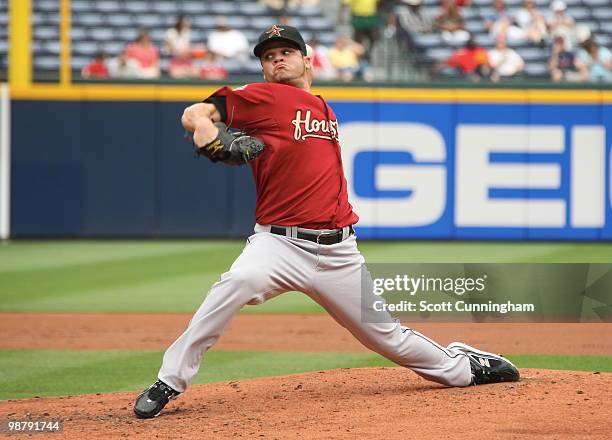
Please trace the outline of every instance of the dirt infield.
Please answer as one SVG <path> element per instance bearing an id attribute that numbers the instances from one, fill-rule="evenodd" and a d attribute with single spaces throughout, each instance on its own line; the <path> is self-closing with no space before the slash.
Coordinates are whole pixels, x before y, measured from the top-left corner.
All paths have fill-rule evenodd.
<path id="1" fill-rule="evenodd" d="M 11 418 L 64 419 L 63 439 L 97 438 L 102 439 L 139 438 L 206 439 L 247 438 L 286 439 L 417 439 L 424 440 L 490 438 L 501 439 L 609 439 L 612 423 L 606 409 L 612 399 L 612 374 L 539 370 L 523 370 L 523 381 L 516 383 L 464 388 L 446 388 L 424 381 L 404 368 L 372 368 L 368 369 L 345 369 L 297 375 L 194 386 L 183 396 L 171 403 L 160 417 L 150 420 L 136 420 L 130 411 L 135 393 L 32 399 L 0 402 L 1 413 Z"/>
<path id="2" fill-rule="evenodd" d="M 279 377 L 196 385 L 169 406 L 158 419 L 138 420 L 132 415 L 132 405 L 137 392 L 0 401 L 0 417 L 11 420 L 64 420 L 64 433 L 53 438 L 80 439 L 164 438 L 189 439 L 209 438 L 326 439 L 372 438 L 429 440 L 487 438 L 506 439 L 526 438 L 535 439 L 608 439 L 612 430 L 612 420 L 606 412 L 612 397 L 612 374 L 523 369 L 521 382 L 459 389 L 445 388 L 431 383 L 402 368 L 370 368 L 366 369 L 344 369 Z M 115 349 L 164 349 L 185 327 L 191 316 L 180 314 L 118 314 L 0 313 L 0 348 Z M 413 327 L 443 344 L 460 339 L 491 351 L 519 354 L 611 355 L 612 351 L 612 324 L 434 324 L 426 323 Z M 327 315 L 238 315 L 214 349 L 260 351 L 327 351 L 350 352 L 366 350 Z"/>
<path id="3" fill-rule="evenodd" d="M 165 349 L 183 331 L 191 316 L 186 314 L 107 314 L 89 313 L 83 314 L 49 313 L 0 313 L 0 349 L 24 348 L 87 349 Z M 456 340 L 463 340 L 488 350 L 502 353 L 521 354 L 612 355 L 612 324 L 596 323 L 547 324 L 463 323 L 423 323 L 413 326 L 414 329 L 443 344 Z M 243 314 L 236 317 L 215 348 L 219 350 L 246 351 L 323 351 L 354 352 L 366 350 L 343 328 L 336 323 L 327 315 L 249 315 Z"/>

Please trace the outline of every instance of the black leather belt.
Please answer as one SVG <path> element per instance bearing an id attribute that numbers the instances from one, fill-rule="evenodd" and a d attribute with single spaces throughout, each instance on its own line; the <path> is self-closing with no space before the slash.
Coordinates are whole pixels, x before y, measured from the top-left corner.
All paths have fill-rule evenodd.
<path id="1" fill-rule="evenodd" d="M 340 243 L 343 239 L 343 229 L 338 229 L 330 232 L 312 233 L 301 230 L 298 228 L 295 238 L 306 240 L 324 245 L 330 245 Z M 287 230 L 292 228 L 277 226 L 270 226 L 270 233 L 283 236 L 291 236 L 291 234 L 287 234 Z M 353 226 L 349 226 L 349 231 L 348 236 L 354 234 Z"/>

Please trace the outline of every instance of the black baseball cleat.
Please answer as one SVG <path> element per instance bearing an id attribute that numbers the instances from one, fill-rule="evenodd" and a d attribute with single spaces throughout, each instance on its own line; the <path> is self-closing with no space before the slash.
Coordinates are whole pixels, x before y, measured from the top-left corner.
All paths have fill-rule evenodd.
<path id="1" fill-rule="evenodd" d="M 472 372 L 472 381 L 471 385 L 477 385 L 504 382 L 514 382 L 519 380 L 520 376 L 518 369 L 508 360 L 502 356 L 491 353 L 478 350 L 466 344 L 458 342 L 452 342 L 446 349 L 454 349 L 465 353 L 469 359 Z"/>
<path id="2" fill-rule="evenodd" d="M 177 397 L 181 394 L 160 380 L 158 380 L 138 396 L 134 405 L 134 413 L 139 418 L 152 418 L 158 416 L 169 401 Z"/>

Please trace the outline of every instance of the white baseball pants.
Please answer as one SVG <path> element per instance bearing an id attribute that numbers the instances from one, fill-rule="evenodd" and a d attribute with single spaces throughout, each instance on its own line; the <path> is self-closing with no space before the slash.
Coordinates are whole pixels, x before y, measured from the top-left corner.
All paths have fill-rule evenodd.
<path id="1" fill-rule="evenodd" d="M 468 386 L 471 381 L 471 370 L 468 358 L 458 352 L 449 351 L 419 333 L 401 325 L 385 312 L 374 312 L 372 306 L 373 299 L 381 299 L 368 292 L 362 295 L 362 275 L 371 283 L 370 275 L 361 269 L 364 259 L 358 249 L 355 234 L 337 244 L 321 245 L 305 240 L 275 235 L 265 231 L 266 226 L 256 225 L 254 234 L 248 238 L 246 247 L 227 272 L 214 284 L 185 331 L 165 352 L 158 378 L 179 392 L 184 392 L 198 371 L 204 354 L 215 344 L 234 315 L 246 304 L 259 304 L 286 291 L 299 291 L 306 294 L 320 305 L 341 325 L 350 331 L 363 345 L 402 366 L 407 367 L 426 379 L 450 386 Z"/>

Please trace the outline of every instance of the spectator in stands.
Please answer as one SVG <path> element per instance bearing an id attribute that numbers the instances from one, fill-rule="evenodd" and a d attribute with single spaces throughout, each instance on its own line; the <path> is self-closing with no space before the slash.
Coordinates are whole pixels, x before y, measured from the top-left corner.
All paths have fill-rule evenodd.
<path id="1" fill-rule="evenodd" d="M 544 16 L 537 8 L 535 4 L 535 0 L 524 0 L 523 7 L 517 12 L 515 17 L 518 25 L 522 30 L 524 34 L 524 38 L 534 43 L 539 44 L 544 42 L 544 40 L 547 35 L 547 29 L 546 20 Z"/>
<path id="2" fill-rule="evenodd" d="M 191 52 L 191 24 L 189 19 L 185 16 L 181 14 L 178 18 L 174 26 L 166 30 L 164 45 L 164 50 L 168 55 L 175 56 Z"/>
<path id="3" fill-rule="evenodd" d="M 215 30 L 210 33 L 208 37 L 207 49 L 222 60 L 236 60 L 245 63 L 248 59 L 249 42 L 245 35 L 240 31 L 232 28 L 227 24 L 225 19 L 219 18 L 216 24 Z"/>
<path id="4" fill-rule="evenodd" d="M 471 37 L 466 43 L 465 47 L 457 50 L 447 59 L 437 63 L 433 70 L 437 72 L 442 69 L 445 65 L 451 67 L 458 69 L 460 74 L 479 82 L 480 78 L 488 78 L 491 74 L 491 69 L 487 52 L 483 47 L 478 46 Z"/>
<path id="5" fill-rule="evenodd" d="M 599 46 L 594 40 L 589 38 L 583 42 L 581 51 L 579 53 L 579 60 L 583 63 L 588 74 L 588 80 L 597 82 L 599 81 L 608 82 L 612 82 L 612 53 L 607 48 Z"/>
<path id="6" fill-rule="evenodd" d="M 422 8 L 422 0 L 401 0 L 400 4 L 395 9 L 395 14 L 396 14 L 400 25 L 404 31 L 419 34 L 427 34 L 433 32 L 434 21 L 433 17 L 428 12 Z"/>
<path id="7" fill-rule="evenodd" d="M 505 37 L 499 36 L 496 42 L 496 47 L 488 52 L 490 65 L 492 69 L 491 77 L 493 81 L 497 81 L 504 77 L 510 77 L 520 74 L 524 68 L 525 63 L 521 56 L 513 49 L 507 46 Z"/>
<path id="8" fill-rule="evenodd" d="M 343 10 L 350 9 L 351 23 L 354 32 L 353 37 L 354 41 L 363 46 L 365 51 L 364 58 L 369 60 L 372 49 L 378 38 L 379 23 L 378 8 L 377 9 L 379 0 L 342 0 Z"/>
<path id="9" fill-rule="evenodd" d="M 205 56 L 202 64 L 200 68 L 199 74 L 200 78 L 205 79 L 212 79 L 217 80 L 224 79 L 228 77 L 228 70 L 219 63 L 215 54 L 211 52 L 207 52 Z"/>
<path id="10" fill-rule="evenodd" d="M 553 37 L 553 38 L 559 36 L 563 37 L 568 48 L 570 49 L 573 47 L 575 26 L 575 21 L 567 12 L 567 6 L 563 0 L 554 0 L 551 4 L 551 14 L 548 18 L 548 26 Z"/>
<path id="11" fill-rule="evenodd" d="M 564 80 L 567 81 L 579 81 L 588 79 L 588 72 L 584 63 L 576 57 L 573 51 L 569 48 L 565 38 L 559 34 L 554 39 L 548 66 L 550 74 L 552 80 L 556 82 Z"/>
<path id="12" fill-rule="evenodd" d="M 441 0 L 441 14 L 436 18 L 435 27 L 442 32 L 442 38 L 446 43 L 455 45 L 459 44 L 463 44 L 468 41 L 470 37 L 469 33 L 465 30 L 463 17 L 460 14 L 459 9 L 454 1 L 455 0 Z"/>
<path id="13" fill-rule="evenodd" d="M 130 79 L 139 78 L 141 70 L 139 62 L 136 60 L 127 56 L 127 54 L 124 50 L 119 56 L 110 59 L 107 63 L 109 74 L 111 78 L 117 78 Z"/>
<path id="14" fill-rule="evenodd" d="M 159 57 L 159 51 L 152 41 L 147 30 L 145 29 L 140 29 L 136 40 L 128 45 L 125 51 L 128 58 L 133 59 L 137 61 L 140 69 L 138 76 L 140 78 L 146 79 L 157 78 L 160 76 Z"/>
<path id="15" fill-rule="evenodd" d="M 485 15 L 485 27 L 492 37 L 496 40 L 498 36 L 502 36 L 507 39 L 508 43 L 512 44 L 525 41 L 526 37 L 525 32 L 517 25 L 515 17 L 511 12 L 507 10 L 504 0 L 494 0 L 493 5 L 493 11 Z"/>
<path id="16" fill-rule="evenodd" d="M 106 64 L 107 56 L 104 51 L 99 51 L 95 56 L 93 60 L 84 67 L 81 72 L 82 77 L 87 78 L 109 78 L 109 72 Z"/>
<path id="17" fill-rule="evenodd" d="M 190 53 L 192 57 L 198 59 L 203 58 L 206 52 L 205 46 L 201 44 L 192 44 L 191 22 L 188 17 L 182 15 L 177 18 L 175 25 L 168 29 L 167 29 L 164 41 L 164 50 L 166 54 L 173 56 L 182 55 L 186 52 Z"/>
<path id="18" fill-rule="evenodd" d="M 334 79 L 337 75 L 337 73 L 329 58 L 329 48 L 323 45 L 315 38 L 313 38 L 307 44 L 312 48 L 311 61 L 313 72 L 315 78 L 325 80 Z"/>
<path id="19" fill-rule="evenodd" d="M 334 46 L 329 50 L 328 54 L 331 64 L 336 71 L 339 78 L 340 79 L 347 82 L 353 80 L 362 70 L 360 59 L 365 53 L 365 48 L 359 43 L 353 40 L 349 36 L 343 35 L 337 38 Z"/>
<path id="20" fill-rule="evenodd" d="M 168 68 L 168 73 L 170 77 L 177 79 L 186 79 L 199 77 L 200 69 L 194 62 L 189 51 L 183 51 L 173 57 L 170 61 Z"/>

